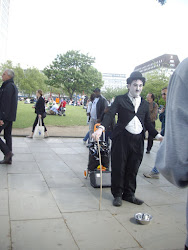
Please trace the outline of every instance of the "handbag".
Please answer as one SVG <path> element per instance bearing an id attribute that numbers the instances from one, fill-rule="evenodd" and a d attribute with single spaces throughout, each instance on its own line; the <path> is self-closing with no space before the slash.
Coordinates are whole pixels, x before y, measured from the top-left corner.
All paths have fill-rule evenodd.
<path id="1" fill-rule="evenodd" d="M 46 113 L 45 111 L 42 115 L 42 118 L 46 118 Z"/>
<path id="2" fill-rule="evenodd" d="M 44 126 L 42 126 L 42 119 L 40 118 L 38 118 L 38 122 L 36 126 L 34 131 L 33 138 L 39 139 L 43 139 L 44 137 Z"/>

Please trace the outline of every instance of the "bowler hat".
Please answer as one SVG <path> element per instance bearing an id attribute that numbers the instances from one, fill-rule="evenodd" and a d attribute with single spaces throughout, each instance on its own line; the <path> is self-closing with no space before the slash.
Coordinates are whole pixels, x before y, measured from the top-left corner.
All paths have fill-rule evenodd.
<path id="1" fill-rule="evenodd" d="M 100 90 L 101 89 L 97 88 L 92 92 L 100 92 Z"/>
<path id="2" fill-rule="evenodd" d="M 131 84 L 133 80 L 138 80 L 138 79 L 142 81 L 144 86 L 145 82 L 145 79 L 139 71 L 134 71 L 134 73 L 133 71 L 128 79 L 127 77 L 127 84 Z"/>

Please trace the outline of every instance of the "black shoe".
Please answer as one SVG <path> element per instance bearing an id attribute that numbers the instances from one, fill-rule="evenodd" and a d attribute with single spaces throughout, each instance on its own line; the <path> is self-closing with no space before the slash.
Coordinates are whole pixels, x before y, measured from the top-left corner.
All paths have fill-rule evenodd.
<path id="1" fill-rule="evenodd" d="M 117 206 L 118 207 L 122 205 L 122 198 L 120 197 L 115 197 L 113 201 L 113 206 Z"/>
<path id="2" fill-rule="evenodd" d="M 141 205 L 145 202 L 139 199 L 134 196 L 132 196 L 126 197 L 126 196 L 122 198 L 124 200 L 132 203 L 137 205 Z"/>
<path id="3" fill-rule="evenodd" d="M 0 164 L 12 164 L 12 158 L 13 154 L 11 151 L 5 155 L 3 160 L 1 162 L 0 160 Z"/>
<path id="4" fill-rule="evenodd" d="M 150 154 L 150 151 L 148 150 L 147 149 L 146 154 Z"/>

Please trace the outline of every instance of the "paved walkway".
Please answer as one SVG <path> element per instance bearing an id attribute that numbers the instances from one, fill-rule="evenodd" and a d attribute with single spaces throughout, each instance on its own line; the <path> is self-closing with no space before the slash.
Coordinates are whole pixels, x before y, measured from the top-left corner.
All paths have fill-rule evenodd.
<path id="1" fill-rule="evenodd" d="M 42 140 L 37 140 L 20 137 L 13 137 L 13 146 L 14 156 L 12 165 L 0 165 L 0 250 L 10 249 L 19 250 L 54 250 L 58 249 L 69 250 L 118 250 L 122 249 L 131 250 L 183 250 L 186 235 L 185 216 L 186 199 L 187 195 L 186 190 L 180 190 L 169 183 L 162 177 L 158 180 L 145 179 L 142 172 L 150 170 L 154 163 L 155 155 L 159 145 L 158 142 L 154 142 L 154 146 L 150 155 L 145 155 L 138 176 L 137 196 L 146 202 L 140 207 L 124 201 L 122 207 L 118 208 L 112 206 L 112 198 L 109 187 L 103 190 L 102 208 L 99 212 L 99 190 L 91 187 L 88 179 L 83 179 L 83 171 L 87 166 L 88 150 L 82 143 L 82 139 L 77 138 L 50 138 Z M 138 225 L 133 218 L 136 212 L 147 212 L 153 215 L 153 221 L 148 225 Z M 0 152 L 0 159 L 4 156 Z"/>
<path id="2" fill-rule="evenodd" d="M 47 126 L 48 133 L 50 136 L 57 137 L 82 138 L 80 137 L 84 138 L 89 129 L 89 127 L 87 126 L 70 126 L 66 127 L 60 126 Z M 33 127 L 30 127 L 28 128 L 21 129 L 17 128 L 13 128 L 12 134 L 14 135 L 12 136 L 26 136 L 31 134 L 32 128 Z"/>

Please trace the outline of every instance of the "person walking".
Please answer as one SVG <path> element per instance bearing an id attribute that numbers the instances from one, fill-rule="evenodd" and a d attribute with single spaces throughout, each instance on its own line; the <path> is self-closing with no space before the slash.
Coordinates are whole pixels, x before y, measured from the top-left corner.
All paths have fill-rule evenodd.
<path id="1" fill-rule="evenodd" d="M 32 130 L 32 134 L 29 136 L 26 137 L 29 138 L 33 138 L 34 131 L 36 126 L 38 122 L 38 119 L 41 118 L 42 122 L 42 126 L 44 126 L 45 134 L 45 138 L 49 137 L 48 136 L 47 130 L 45 125 L 44 124 L 44 120 L 43 122 L 45 111 L 45 101 L 42 95 L 43 95 L 42 90 L 38 89 L 40 90 L 37 90 L 36 94 L 37 100 L 35 107 L 36 118 L 34 122 Z"/>
<path id="2" fill-rule="evenodd" d="M 102 116 L 104 112 L 105 108 L 109 107 L 108 106 L 107 100 L 101 95 L 99 87 L 94 90 L 95 97 L 94 101 L 92 103 L 92 107 L 90 113 L 90 120 L 89 127 L 90 139 L 91 141 L 91 136 L 94 131 L 94 126 L 96 123 L 100 123 L 101 121 Z"/>
<path id="3" fill-rule="evenodd" d="M 149 104 L 149 108 L 150 118 L 153 125 L 155 128 L 155 121 L 157 120 L 158 116 L 158 107 L 157 103 L 154 102 L 155 98 L 155 97 L 153 93 L 148 93 L 146 98 Z M 148 136 L 147 149 L 146 154 L 150 154 L 151 149 L 153 145 L 153 138 L 151 134 L 149 133 L 148 132 Z"/>
<path id="4" fill-rule="evenodd" d="M 92 104 L 95 98 L 95 94 L 93 92 L 90 97 L 90 102 L 89 100 L 86 113 L 87 115 L 87 124 L 89 124 L 91 116 L 91 112 Z M 89 143 L 89 139 L 90 135 L 89 137 L 89 131 L 88 131 L 83 139 L 83 143 L 86 144 L 87 140 Z"/>
<path id="5" fill-rule="evenodd" d="M 18 97 L 18 91 L 16 86 L 14 83 L 14 71 L 10 69 L 6 69 L 3 73 L 2 77 L 3 83 L 0 89 L 0 133 L 3 129 L 4 131 L 4 138 L 6 143 L 5 144 L 1 138 L 0 139 L 0 149 L 3 153 L 4 154 L 4 158 L 0 163 L 1 164 L 12 164 L 12 155 L 13 157 L 12 148 L 12 125 L 15 120 L 16 120 L 17 107 Z"/>
<path id="6" fill-rule="evenodd" d="M 177 66 L 175 71 L 171 77 L 168 88 L 168 92 L 166 108 L 166 115 L 165 136 L 163 141 L 157 153 L 155 165 L 162 175 L 170 182 L 180 188 L 184 188 L 188 187 L 188 156 L 187 152 L 188 144 L 188 137 L 186 133 L 188 126 L 188 100 L 187 96 L 188 90 L 188 57 Z M 187 201 L 187 208 L 186 212 L 187 220 L 187 236 L 185 244 L 185 250 L 188 250 L 188 198 Z"/>
<path id="7" fill-rule="evenodd" d="M 163 137 L 165 134 L 165 106 L 160 109 L 159 110 L 159 119 L 161 122 L 161 131 L 160 133 Z M 157 168 L 156 167 L 155 165 L 152 170 L 149 172 L 143 173 L 143 174 L 146 178 L 159 179 L 160 174 Z M 167 91 L 167 87 L 166 87 L 162 89 L 161 93 L 162 97 L 166 104 Z"/>
<path id="8" fill-rule="evenodd" d="M 136 178 L 139 167 L 142 161 L 144 150 L 144 135 L 145 127 L 153 137 L 162 140 L 163 137 L 156 131 L 151 122 L 149 112 L 149 106 L 146 100 L 140 97 L 143 87 L 145 83 L 145 79 L 139 71 L 134 71 L 127 80 L 128 93 L 116 97 L 114 102 L 110 108 L 109 112 L 106 113 L 98 130 L 93 133 L 93 138 L 97 140 L 99 139 L 104 129 L 108 128 L 113 118 L 118 114 L 118 120 L 113 131 L 112 136 L 111 165 L 112 169 L 111 184 L 111 192 L 114 197 L 113 204 L 115 206 L 122 206 L 122 199 L 137 205 L 143 204 L 143 201 L 135 197 L 136 185 Z"/>

